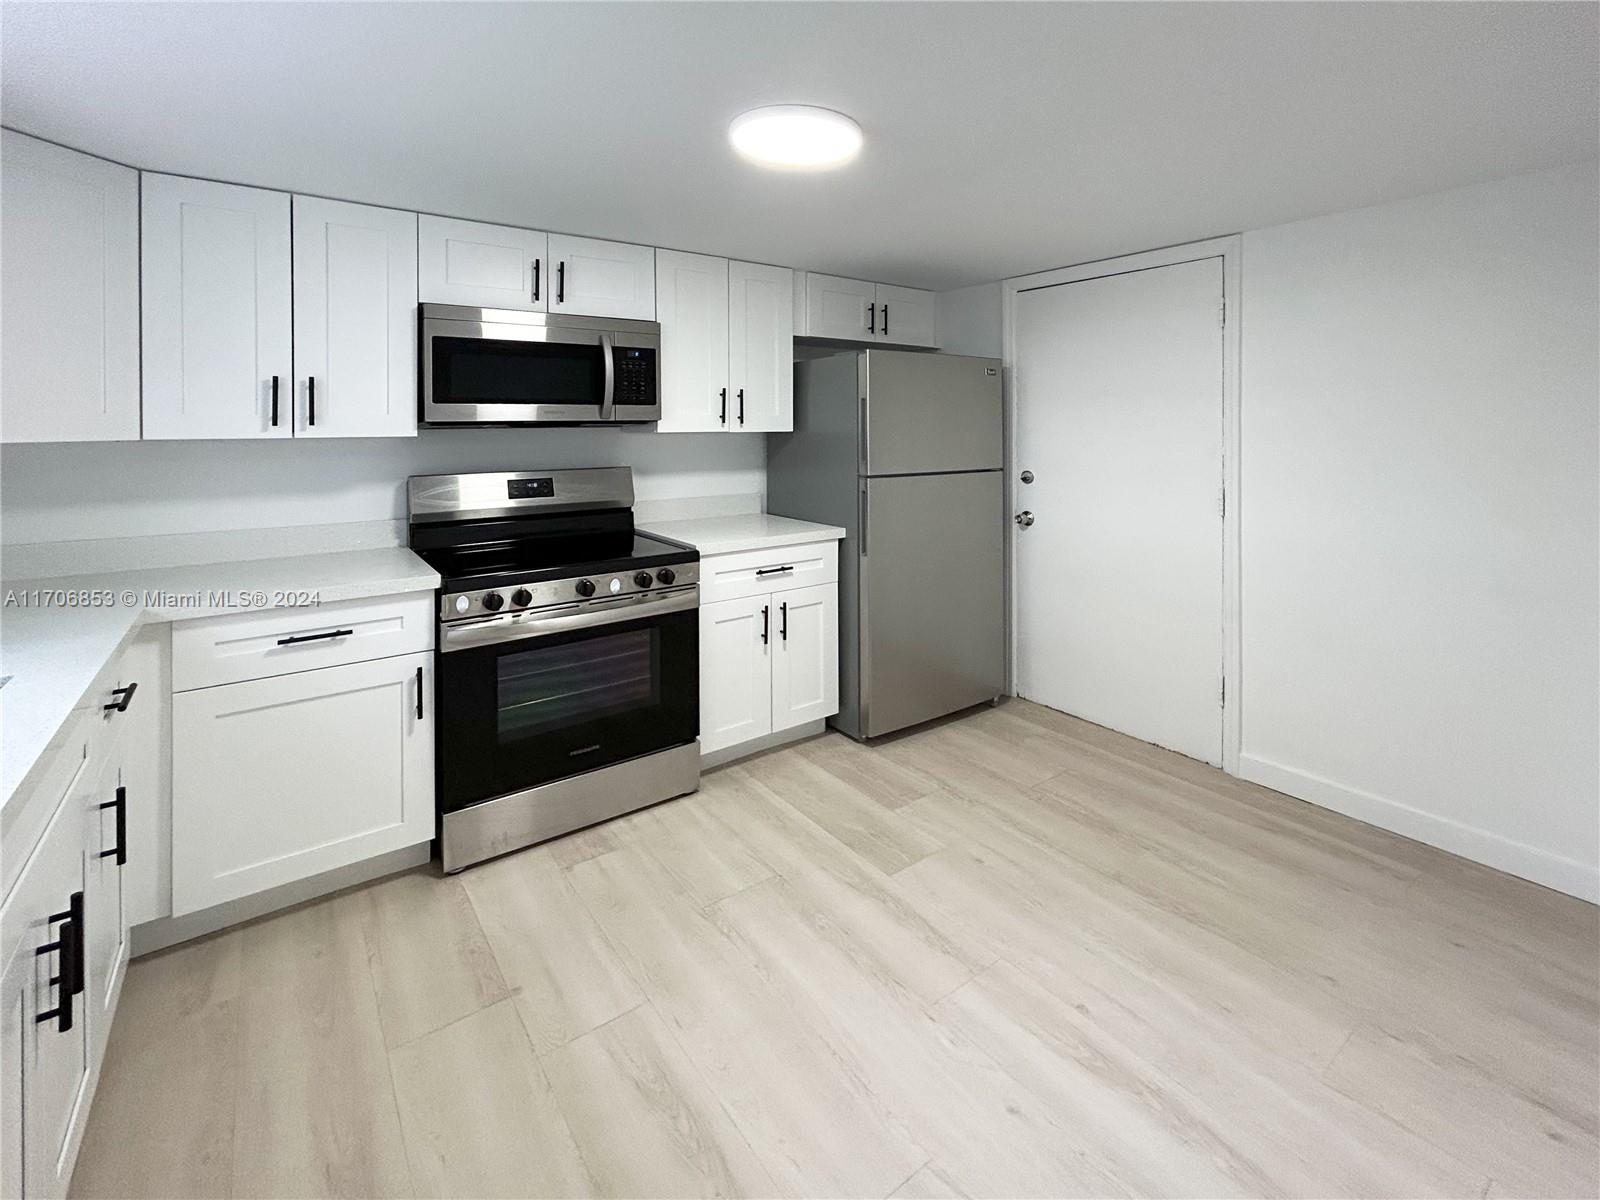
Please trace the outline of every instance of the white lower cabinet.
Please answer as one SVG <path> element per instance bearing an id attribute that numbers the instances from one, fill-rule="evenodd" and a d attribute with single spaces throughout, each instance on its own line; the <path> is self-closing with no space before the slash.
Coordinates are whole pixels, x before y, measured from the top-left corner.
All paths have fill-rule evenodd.
<path id="1" fill-rule="evenodd" d="M 432 684 L 434 655 L 428 651 L 179 692 L 173 697 L 172 896 L 174 915 L 182 915 L 432 839 L 434 825 Z"/>
<path id="2" fill-rule="evenodd" d="M 700 631 L 701 752 L 708 755 L 826 718 L 838 711 L 838 601 L 834 542 L 785 548 L 772 554 L 746 551 L 703 557 Z M 828 581 L 807 586 L 780 586 L 794 581 L 795 563 L 820 560 Z M 716 569 L 720 560 L 730 565 L 726 571 Z"/>

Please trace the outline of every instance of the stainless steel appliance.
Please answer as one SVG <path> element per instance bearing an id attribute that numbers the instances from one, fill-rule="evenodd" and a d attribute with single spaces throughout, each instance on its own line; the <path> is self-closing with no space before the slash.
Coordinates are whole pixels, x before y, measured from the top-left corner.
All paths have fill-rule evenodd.
<path id="1" fill-rule="evenodd" d="M 1005 686 L 1005 527 L 1000 362 L 984 358 L 875 349 L 819 357 L 795 365 L 795 432 L 768 436 L 768 509 L 777 514 L 841 525 L 848 531 L 840 552 L 841 708 L 830 723 L 858 740 L 888 733 L 1000 696 Z"/>
<path id="2" fill-rule="evenodd" d="M 436 668 L 438 840 L 446 872 L 696 789 L 698 785 L 698 553 L 691 548 L 634 531 L 631 472 L 623 468 L 411 477 L 408 483 L 409 546 L 440 573 Z"/>
<path id="3" fill-rule="evenodd" d="M 419 306 L 420 349 L 419 416 L 424 426 L 638 423 L 660 418 L 659 375 L 660 328 L 658 322 L 588 317 L 424 303 Z"/>

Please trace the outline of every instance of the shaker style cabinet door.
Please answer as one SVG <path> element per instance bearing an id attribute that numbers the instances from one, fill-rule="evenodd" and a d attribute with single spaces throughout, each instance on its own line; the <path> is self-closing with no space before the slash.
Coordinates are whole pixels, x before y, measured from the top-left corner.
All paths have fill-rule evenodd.
<path id="1" fill-rule="evenodd" d="M 641 320 L 655 320 L 654 247 L 553 234 L 549 238 L 549 255 L 554 275 L 548 311 Z"/>
<path id="2" fill-rule="evenodd" d="M 0 434 L 6 442 L 137 440 L 140 435 L 139 368 L 139 177 L 135 170 L 5 130 L 0 155 L 0 350 Z"/>
<path id="3" fill-rule="evenodd" d="M 142 175 L 142 314 L 144 437 L 167 439 L 228 439 L 290 437 L 293 430 L 290 199 L 286 193 L 193 179 L 147 173 Z"/>
<path id="4" fill-rule="evenodd" d="M 875 317 L 876 291 L 874 283 L 811 273 L 805 276 L 805 335 L 810 336 L 862 341 L 874 335 L 876 324 L 875 319 L 869 327 L 869 305 Z"/>
<path id="5" fill-rule="evenodd" d="M 769 596 L 761 595 L 700 606 L 700 748 L 703 755 L 765 735 L 772 730 L 771 695 L 771 642 L 775 628 Z"/>
<path id="6" fill-rule="evenodd" d="M 661 357 L 660 370 L 662 410 L 657 429 L 664 432 L 716 431 L 729 428 L 732 413 L 729 374 L 730 307 L 729 302 L 730 263 L 722 258 L 657 249 L 655 268 L 656 308 L 661 330 Z"/>
<path id="7" fill-rule="evenodd" d="M 936 316 L 936 298 L 934 293 L 922 290 L 878 284 L 875 289 L 877 305 L 877 326 L 881 340 L 892 344 L 937 347 Z"/>
<path id="8" fill-rule="evenodd" d="M 295 382 L 295 436 L 312 437 L 412 436 L 416 433 L 417 339 L 417 217 L 414 213 L 301 196 L 293 197 L 293 327 Z"/>
<path id="9" fill-rule="evenodd" d="M 434 834 L 433 743 L 433 651 L 428 651 L 176 693 L 173 698 L 172 891 L 173 915 L 181 915 L 429 840 Z"/>
<path id="10" fill-rule="evenodd" d="M 838 620 L 837 586 L 832 584 L 774 593 L 771 597 L 775 649 L 772 672 L 772 730 L 778 731 L 834 715 L 839 709 Z"/>
<path id="11" fill-rule="evenodd" d="M 792 431 L 793 427 L 793 274 L 791 269 L 733 261 L 728 265 L 731 410 L 734 420 L 729 427 L 754 432 Z"/>
<path id="12" fill-rule="evenodd" d="M 83 996 L 92 1062 L 101 1060 L 128 956 L 125 892 L 126 818 L 127 793 L 123 790 L 120 752 L 108 757 L 90 785 L 73 794 L 86 825 L 85 843 L 86 985 Z M 123 805 L 123 818 L 118 822 L 118 807 Z"/>
<path id="13" fill-rule="evenodd" d="M 420 302 L 547 312 L 553 282 L 546 257 L 547 237 L 545 232 L 427 215 L 420 216 L 418 227 L 418 277 Z"/>

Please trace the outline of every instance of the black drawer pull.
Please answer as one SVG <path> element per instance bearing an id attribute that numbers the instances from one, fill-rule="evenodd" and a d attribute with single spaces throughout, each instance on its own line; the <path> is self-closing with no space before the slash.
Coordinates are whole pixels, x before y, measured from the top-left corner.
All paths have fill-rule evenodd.
<path id="1" fill-rule="evenodd" d="M 114 857 L 118 866 L 126 865 L 126 846 L 127 834 L 126 811 L 126 786 L 117 786 L 114 801 L 101 803 L 98 807 L 102 810 L 110 808 L 115 810 L 116 845 L 113 849 L 100 851 L 98 856 L 102 858 Z"/>
<path id="2" fill-rule="evenodd" d="M 757 569 L 756 576 L 760 577 L 777 574 L 791 573 L 794 569 L 793 565 L 786 565 L 782 566 Z"/>
<path id="3" fill-rule="evenodd" d="M 273 375 L 271 383 L 271 424 L 275 429 L 279 423 L 279 376 Z"/>
<path id="4" fill-rule="evenodd" d="M 116 701 L 103 705 L 103 711 L 114 711 L 120 713 L 126 712 L 136 691 L 138 684 L 136 682 L 112 690 L 112 695 L 119 697 Z"/>
<path id="5" fill-rule="evenodd" d="M 558 263 L 558 283 L 556 300 L 558 304 L 564 303 L 564 286 L 565 264 L 564 259 Z"/>
<path id="6" fill-rule="evenodd" d="M 316 424 L 316 404 L 315 377 L 308 377 L 308 427 Z"/>
<path id="7" fill-rule="evenodd" d="M 763 625 L 761 637 L 763 644 L 769 643 L 770 629 L 770 605 L 764 605 L 762 610 L 763 616 Z"/>
<path id="8" fill-rule="evenodd" d="M 727 388 L 720 389 L 720 403 L 719 424 L 726 425 L 727 420 Z"/>
<path id="9" fill-rule="evenodd" d="M 338 629 L 332 631 L 314 634 L 300 635 L 294 635 L 282 639 L 278 639 L 277 644 L 281 646 L 336 638 L 353 635 L 353 629 Z"/>
<path id="10" fill-rule="evenodd" d="M 780 638 L 786 642 L 787 638 L 787 602 L 780 603 Z"/>
<path id="11" fill-rule="evenodd" d="M 423 669 L 420 665 L 416 671 L 417 696 L 416 701 L 416 720 L 421 721 L 424 717 L 424 705 L 423 692 L 424 680 Z"/>
<path id="12" fill-rule="evenodd" d="M 536 257 L 533 261 L 533 265 L 532 300 L 536 302 L 540 299 L 540 278 L 541 260 Z"/>
<path id="13" fill-rule="evenodd" d="M 869 318 L 869 333 L 876 334 L 877 330 L 876 325 L 876 304 L 869 304 L 868 308 Z"/>
<path id="14" fill-rule="evenodd" d="M 744 388 L 737 389 L 738 411 L 738 421 L 741 426 L 745 421 L 745 397 Z"/>
<path id="15" fill-rule="evenodd" d="M 50 984 L 57 988 L 57 1007 L 36 1013 L 35 1020 L 39 1024 L 55 1019 L 58 1032 L 71 1032 L 74 1023 L 73 998 L 77 993 L 73 987 L 76 965 L 81 954 L 82 932 L 75 922 L 68 920 L 61 925 L 56 941 L 44 944 L 36 948 L 36 955 L 58 953 L 59 974 L 50 979 Z"/>

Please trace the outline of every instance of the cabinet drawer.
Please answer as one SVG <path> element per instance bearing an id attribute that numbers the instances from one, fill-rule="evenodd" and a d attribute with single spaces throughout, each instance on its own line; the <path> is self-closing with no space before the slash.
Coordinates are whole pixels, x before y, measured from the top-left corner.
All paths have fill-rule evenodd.
<path id="1" fill-rule="evenodd" d="M 433 645 L 433 592 L 420 592 L 399 596 L 387 596 L 312 607 L 268 610 L 175 623 L 172 636 L 172 690 L 178 692 L 429 650 Z"/>
<path id="2" fill-rule="evenodd" d="M 700 565 L 701 604 L 765 594 L 793 588 L 837 582 L 837 541 L 826 540 L 774 548 L 703 556 Z"/>

